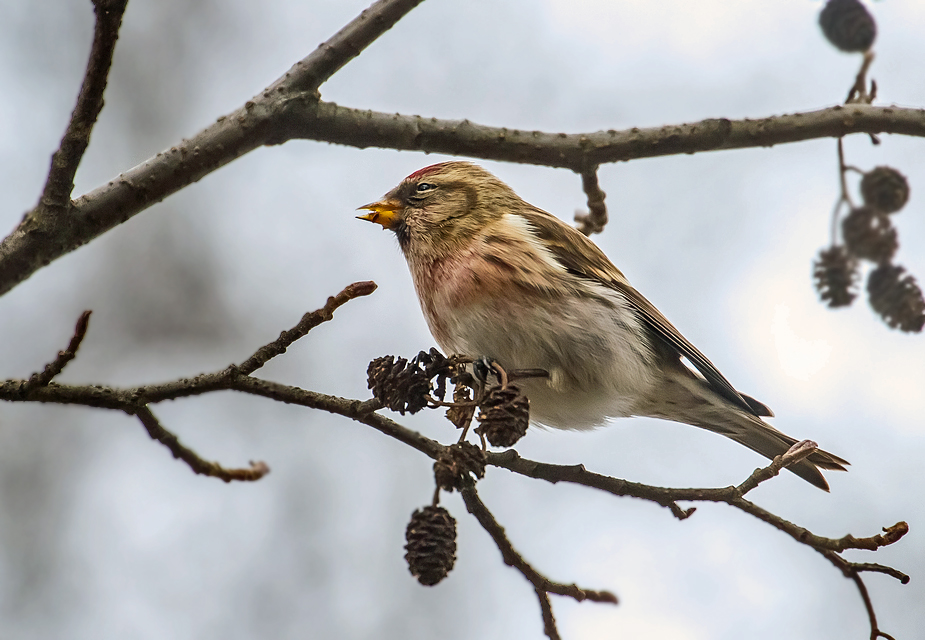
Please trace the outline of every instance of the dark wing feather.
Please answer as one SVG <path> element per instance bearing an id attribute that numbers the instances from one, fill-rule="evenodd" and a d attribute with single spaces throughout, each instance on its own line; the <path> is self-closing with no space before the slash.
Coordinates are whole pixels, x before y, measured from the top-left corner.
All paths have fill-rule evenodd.
<path id="1" fill-rule="evenodd" d="M 685 357 L 703 376 L 712 389 L 741 409 L 757 416 L 773 416 L 769 408 L 750 397 L 739 393 L 709 360 L 674 327 L 661 313 L 658 309 L 631 286 L 623 275 L 597 246 L 582 234 L 553 216 L 539 209 L 532 208 L 523 214 L 558 261 L 568 270 L 578 276 L 590 279 L 620 292 L 645 325 L 680 357 Z"/>

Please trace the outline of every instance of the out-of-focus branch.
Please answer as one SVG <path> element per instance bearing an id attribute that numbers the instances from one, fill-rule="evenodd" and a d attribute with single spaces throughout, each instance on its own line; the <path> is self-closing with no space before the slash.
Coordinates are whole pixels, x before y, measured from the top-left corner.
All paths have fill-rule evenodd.
<path id="1" fill-rule="evenodd" d="M 186 463 L 194 473 L 207 476 L 219 478 L 227 483 L 233 481 L 257 481 L 271 471 L 263 461 L 251 462 L 251 468 L 225 468 L 217 463 L 205 460 L 193 451 L 182 444 L 176 435 L 164 428 L 147 406 L 136 407 L 134 413 L 144 426 L 151 438 L 163 444 L 170 450 L 174 457 Z M 126 409 L 127 414 L 132 412 Z"/>
<path id="2" fill-rule="evenodd" d="M 607 223 L 608 215 L 605 201 L 606 193 L 600 189 L 597 172 L 597 168 L 585 171 L 581 174 L 583 190 L 587 197 L 588 213 L 576 212 L 574 219 L 576 223 L 576 228 L 586 236 L 602 232 Z"/>
<path id="3" fill-rule="evenodd" d="M 492 538 L 501 553 L 504 563 L 518 570 L 534 587 L 540 603 L 546 636 L 553 640 L 559 637 L 548 596 L 549 593 L 571 597 L 579 602 L 587 600 L 617 604 L 617 596 L 607 591 L 597 591 L 581 589 L 575 584 L 569 585 L 552 581 L 541 574 L 535 569 L 516 551 L 506 535 L 504 529 L 497 521 L 479 497 L 472 480 L 468 479 L 461 490 L 461 494 L 468 510 Z"/>
<path id="4" fill-rule="evenodd" d="M 103 97 L 127 0 L 92 0 L 96 17 L 94 35 L 86 71 L 76 104 L 58 150 L 53 154 L 49 173 L 36 211 L 42 211 L 51 216 L 61 216 L 68 212 L 71 193 L 74 187 L 74 177 L 88 145 L 93 127 L 103 107 Z"/>

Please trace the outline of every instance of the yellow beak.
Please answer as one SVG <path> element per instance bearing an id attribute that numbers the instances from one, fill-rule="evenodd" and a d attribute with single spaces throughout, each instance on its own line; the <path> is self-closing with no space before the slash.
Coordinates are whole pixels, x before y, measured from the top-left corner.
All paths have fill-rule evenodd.
<path id="1" fill-rule="evenodd" d="M 391 229 L 398 216 L 398 212 L 402 209 L 402 204 L 394 200 L 384 200 L 359 207 L 358 210 L 368 210 L 370 213 L 356 217 L 359 219 L 380 224 L 385 229 Z"/>

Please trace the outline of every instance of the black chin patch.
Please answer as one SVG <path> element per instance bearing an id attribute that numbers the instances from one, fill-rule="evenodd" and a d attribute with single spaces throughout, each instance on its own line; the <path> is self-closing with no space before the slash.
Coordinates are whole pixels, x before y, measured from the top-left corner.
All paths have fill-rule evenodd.
<path id="1" fill-rule="evenodd" d="M 402 250 L 407 250 L 410 242 L 410 231 L 407 224 L 404 220 L 400 220 L 394 225 L 392 229 L 396 235 L 400 246 Z"/>

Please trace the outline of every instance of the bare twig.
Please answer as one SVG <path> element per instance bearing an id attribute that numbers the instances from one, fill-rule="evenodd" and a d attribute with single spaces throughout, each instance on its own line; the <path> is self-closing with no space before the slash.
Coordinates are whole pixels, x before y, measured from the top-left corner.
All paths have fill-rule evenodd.
<path id="1" fill-rule="evenodd" d="M 352 283 L 335 296 L 329 297 L 324 307 L 315 311 L 306 313 L 298 324 L 290 330 L 282 332 L 278 339 L 263 346 L 246 360 L 237 366 L 238 372 L 248 376 L 263 366 L 271 359 L 286 352 L 287 348 L 319 325 L 332 319 L 334 311 L 352 299 L 372 294 L 377 288 L 376 282 L 368 281 Z"/>
<path id="2" fill-rule="evenodd" d="M 134 413 L 139 419 L 147 431 L 151 438 L 163 444 L 170 450 L 174 457 L 186 463 L 194 473 L 207 476 L 219 478 L 227 483 L 233 481 L 257 481 L 271 471 L 263 461 L 251 462 L 251 468 L 238 468 L 226 469 L 217 463 L 204 460 L 180 442 L 176 435 L 164 428 L 147 406 L 139 406 L 132 411 L 127 409 L 126 413 Z"/>
<path id="3" fill-rule="evenodd" d="M 468 510 L 492 538 L 502 555 L 503 562 L 518 570 L 535 588 L 540 604 L 547 636 L 556 639 L 558 635 L 547 594 L 551 593 L 571 597 L 579 602 L 586 600 L 616 604 L 618 601 L 615 595 L 607 591 L 598 591 L 582 589 L 575 584 L 569 585 L 552 581 L 541 574 L 528 563 L 523 558 L 515 549 L 507 537 L 504 530 L 478 496 L 473 482 L 468 478 L 460 492 Z"/>
<path id="4" fill-rule="evenodd" d="M 60 216 L 68 211 L 71 193 L 74 187 L 74 176 L 88 145 L 92 129 L 103 107 L 103 96 L 123 15 L 127 4 L 127 0 L 93 0 L 96 17 L 94 35 L 86 71 L 76 104 L 58 150 L 53 154 L 49 173 L 38 205 L 51 216 Z"/>
<path id="5" fill-rule="evenodd" d="M 875 56 L 873 50 L 869 50 L 864 53 L 861 66 L 845 101 L 846 104 L 871 104 L 876 96 L 876 85 L 872 80 L 872 87 L 868 93 L 866 80 L 867 74 Z"/>
<path id="6" fill-rule="evenodd" d="M 600 189 L 597 172 L 597 167 L 585 171 L 581 174 L 583 190 L 587 197 L 588 213 L 576 212 L 574 219 L 576 223 L 576 228 L 586 236 L 602 232 L 607 223 L 608 215 L 605 200 L 606 194 Z"/>
<path id="7" fill-rule="evenodd" d="M 424 0 L 377 0 L 367 9 L 319 47 L 311 54 L 294 65 L 289 72 L 268 88 L 266 92 L 316 92 L 320 86 L 395 24 Z"/>
<path id="8" fill-rule="evenodd" d="M 860 573 L 864 571 L 875 571 L 888 574 L 897 577 L 894 573 L 899 574 L 899 578 L 904 585 L 908 582 L 908 576 L 894 570 L 883 571 L 890 568 L 879 565 L 872 565 L 864 563 L 853 563 L 832 552 L 824 552 L 823 555 L 838 568 L 842 571 L 843 575 L 854 582 L 864 604 L 869 619 L 870 629 L 870 640 L 876 640 L 883 637 L 887 640 L 895 640 L 892 636 L 879 629 L 875 611 L 868 591 Z"/>
<path id="9" fill-rule="evenodd" d="M 806 458 L 819 448 L 815 442 L 808 440 L 795 443 L 786 453 L 774 458 L 769 466 L 757 469 L 743 482 L 737 488 L 740 495 L 744 495 L 755 488 L 760 484 L 778 475 L 780 471 Z"/>
<path id="10" fill-rule="evenodd" d="M 35 373 L 20 387 L 20 393 L 25 397 L 32 389 L 47 386 L 64 368 L 76 355 L 88 328 L 89 319 L 92 311 L 86 309 L 78 319 L 73 336 L 65 350 L 59 352 L 54 360 L 46 364 L 42 372 Z"/>

